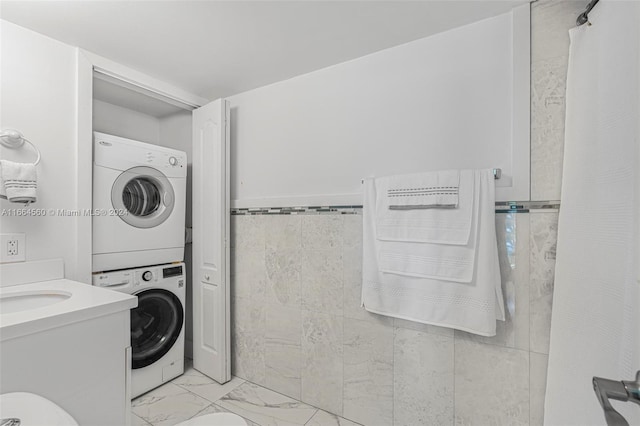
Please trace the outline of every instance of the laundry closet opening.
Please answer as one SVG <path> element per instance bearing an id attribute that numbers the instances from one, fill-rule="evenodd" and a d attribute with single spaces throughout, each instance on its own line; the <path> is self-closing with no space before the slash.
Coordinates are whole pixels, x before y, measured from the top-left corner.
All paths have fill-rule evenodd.
<path id="1" fill-rule="evenodd" d="M 142 85 L 117 77 L 108 72 L 95 67 L 92 79 L 92 131 L 181 151 L 186 152 L 186 209 L 184 223 L 184 236 L 192 224 L 192 176 L 191 172 L 192 156 L 192 112 L 198 105 L 190 104 L 147 88 Z M 131 219 L 129 225 L 144 228 L 144 219 L 157 217 L 156 222 L 162 219 L 162 203 L 170 205 L 157 188 L 162 188 L 163 177 L 154 178 L 152 174 L 147 178 L 134 177 L 123 184 L 121 200 L 116 199 L 123 209 L 133 213 L 122 217 Z M 186 241 L 184 248 L 184 257 L 187 294 L 186 299 L 185 313 L 192 312 L 191 306 L 192 248 L 190 241 Z M 192 315 L 184 314 L 185 326 L 185 355 L 191 358 L 192 346 Z M 142 260 L 134 268 L 149 266 Z M 93 272 L 101 270 L 94 262 Z M 96 243 L 94 229 L 94 249 Z M 169 190 L 166 194 L 174 193 Z"/>

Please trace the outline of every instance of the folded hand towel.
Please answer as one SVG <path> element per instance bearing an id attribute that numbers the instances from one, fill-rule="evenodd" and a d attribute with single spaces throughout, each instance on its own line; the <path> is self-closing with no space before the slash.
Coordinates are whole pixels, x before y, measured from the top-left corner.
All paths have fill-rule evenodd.
<path id="1" fill-rule="evenodd" d="M 35 165 L 31 163 L 18 163 L 5 160 L 0 160 L 0 197 L 7 199 L 12 202 L 21 203 L 31 203 L 36 201 L 37 178 Z"/>
<path id="2" fill-rule="evenodd" d="M 428 278 L 459 282 L 472 282 L 475 263 L 479 216 L 479 194 L 474 194 L 473 217 L 469 240 L 466 245 L 436 244 L 431 243 L 384 241 L 377 240 L 378 256 L 378 267 L 381 272 L 392 273 L 409 276 Z"/>
<path id="3" fill-rule="evenodd" d="M 471 228 L 474 196 L 478 183 L 472 170 L 464 170 L 459 172 L 459 185 L 458 204 L 457 208 L 441 209 L 437 208 L 427 209 L 395 210 L 390 208 L 387 192 L 391 178 L 381 178 L 375 179 L 375 188 L 376 192 L 375 203 L 376 230 L 378 239 L 388 241 L 406 241 L 460 245 L 468 244 Z"/>
<path id="4" fill-rule="evenodd" d="M 504 304 L 502 294 L 495 227 L 495 184 L 491 170 L 471 172 L 479 183 L 479 199 L 477 232 L 475 237 L 476 256 L 472 281 L 467 283 L 381 272 L 378 257 L 380 241 L 376 225 L 376 194 L 375 181 L 369 178 L 365 182 L 365 200 L 363 214 L 364 227 L 363 244 L 363 273 L 362 302 L 365 309 L 375 313 L 423 323 L 453 328 L 485 336 L 493 336 L 496 332 L 496 319 L 505 320 Z"/>
<path id="5" fill-rule="evenodd" d="M 433 208 L 455 208 L 458 204 L 459 180 L 459 170 L 448 170 L 444 171 L 392 176 L 385 178 L 379 179 L 378 185 L 381 191 L 386 193 L 389 208 L 399 210 Z"/>

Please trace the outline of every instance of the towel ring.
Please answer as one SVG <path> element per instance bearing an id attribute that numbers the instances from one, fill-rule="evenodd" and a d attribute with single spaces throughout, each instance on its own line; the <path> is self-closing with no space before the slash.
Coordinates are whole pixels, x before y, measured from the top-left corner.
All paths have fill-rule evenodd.
<path id="1" fill-rule="evenodd" d="M 25 142 L 29 144 L 37 154 L 37 158 L 33 165 L 38 165 L 41 159 L 41 154 L 38 148 L 31 142 L 24 137 L 21 132 L 11 129 L 4 129 L 0 134 L 0 143 L 1 145 L 11 149 L 17 149 L 23 146 Z"/>

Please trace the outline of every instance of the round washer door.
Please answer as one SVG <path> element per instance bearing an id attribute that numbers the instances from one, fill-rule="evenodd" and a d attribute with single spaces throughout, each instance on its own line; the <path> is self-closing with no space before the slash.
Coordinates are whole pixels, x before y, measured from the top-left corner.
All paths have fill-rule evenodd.
<path id="1" fill-rule="evenodd" d="M 139 306 L 131 311 L 131 331 L 132 365 L 133 369 L 143 368 L 159 360 L 172 348 L 178 338 L 182 328 L 184 316 L 182 304 L 176 295 L 167 290 L 156 288 L 145 290 L 137 294 Z"/>
<path id="2" fill-rule="evenodd" d="M 175 202 L 174 191 L 172 185 L 163 173 L 154 168 L 141 166 L 132 168 L 122 172 L 114 182 L 111 194 L 112 205 L 116 211 L 125 213 L 118 216 L 126 223 L 137 228 L 149 228 L 157 226 L 164 222 L 171 214 Z"/>

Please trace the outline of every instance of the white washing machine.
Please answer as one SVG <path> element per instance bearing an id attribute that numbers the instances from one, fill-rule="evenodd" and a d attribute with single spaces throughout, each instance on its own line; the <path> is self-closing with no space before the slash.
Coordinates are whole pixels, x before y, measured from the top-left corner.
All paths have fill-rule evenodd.
<path id="1" fill-rule="evenodd" d="M 94 132 L 93 196 L 92 223 L 93 248 L 92 267 L 94 272 L 137 267 L 184 260 L 187 158 L 184 152 L 115 136 Z"/>
<path id="2" fill-rule="evenodd" d="M 138 296 L 138 307 L 131 310 L 131 331 L 132 375 L 131 379 L 132 399 L 182 374 L 184 369 L 185 309 L 186 275 L 184 262 L 172 264 L 93 274 L 93 285 Z"/>

